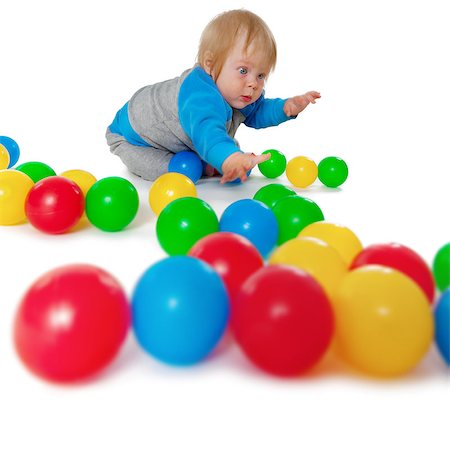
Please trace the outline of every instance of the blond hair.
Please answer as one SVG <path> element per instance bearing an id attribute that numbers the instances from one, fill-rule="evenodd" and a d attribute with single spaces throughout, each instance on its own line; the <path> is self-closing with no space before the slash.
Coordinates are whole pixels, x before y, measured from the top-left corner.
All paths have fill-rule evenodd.
<path id="1" fill-rule="evenodd" d="M 267 75 L 275 69 L 277 53 L 276 43 L 272 33 L 267 25 L 260 17 L 253 13 L 243 9 L 223 12 L 214 18 L 206 27 L 201 36 L 197 57 L 197 61 L 204 69 L 206 59 L 209 55 L 211 59 L 211 67 L 214 68 L 215 78 L 219 76 L 225 61 L 230 51 L 242 35 L 246 35 L 246 40 L 244 46 L 246 52 L 251 44 L 255 50 L 262 51 L 267 61 Z"/>

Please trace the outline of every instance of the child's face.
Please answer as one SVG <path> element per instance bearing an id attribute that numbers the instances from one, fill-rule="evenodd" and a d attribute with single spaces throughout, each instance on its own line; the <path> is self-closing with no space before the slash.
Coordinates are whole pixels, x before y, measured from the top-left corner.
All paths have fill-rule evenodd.
<path id="1" fill-rule="evenodd" d="M 251 44 L 246 53 L 244 49 L 245 39 L 243 35 L 230 52 L 225 62 L 219 75 L 216 80 L 216 84 L 220 92 L 230 106 L 236 109 L 241 109 L 256 101 L 261 95 L 264 86 L 267 73 L 267 64 L 262 52 L 254 49 Z M 212 74 L 214 77 L 214 70 Z"/>

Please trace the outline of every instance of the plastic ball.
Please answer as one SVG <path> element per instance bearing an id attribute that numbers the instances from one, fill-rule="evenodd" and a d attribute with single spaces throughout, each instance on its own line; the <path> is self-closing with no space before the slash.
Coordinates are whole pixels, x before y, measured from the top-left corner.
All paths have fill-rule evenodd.
<path id="1" fill-rule="evenodd" d="M 281 152 L 274 149 L 270 149 L 262 152 L 263 155 L 270 154 L 270 158 L 267 160 L 257 165 L 262 175 L 268 178 L 275 178 L 283 174 L 286 169 L 286 159 L 285 155 Z"/>
<path id="2" fill-rule="evenodd" d="M 219 231 L 219 224 L 217 216 L 211 206 L 204 201 L 200 199 L 192 197 L 184 197 L 173 201 L 165 207 L 157 219 L 156 228 L 156 232 L 158 240 L 162 248 L 170 255 L 186 255 L 192 246 L 200 239 L 208 235 Z"/>
<path id="3" fill-rule="evenodd" d="M 277 219 L 279 227 L 279 233 L 278 244 L 280 245 L 287 241 L 296 237 L 303 228 L 315 222 L 324 220 L 324 216 L 319 206 L 311 200 L 300 196 L 291 196 L 283 198 L 276 202 L 272 209 Z"/>
<path id="4" fill-rule="evenodd" d="M 86 197 L 86 214 L 89 220 L 93 225 L 102 230 L 113 232 L 122 230 L 130 224 L 136 216 L 139 206 L 139 197 L 136 189 L 130 181 L 120 177 L 108 177 L 99 180 L 90 188 Z"/>
<path id="5" fill-rule="evenodd" d="M 45 274 L 35 281 L 27 291 L 19 306 L 14 323 L 14 341 L 19 356 L 26 366 L 35 374 L 47 380 L 57 382 L 75 382 L 91 376 L 107 366 L 117 354 L 127 334 L 130 323 L 130 309 L 123 289 L 116 279 L 107 272 L 97 267 L 84 264 L 62 266 Z"/>
<path id="6" fill-rule="evenodd" d="M 8 151 L 4 145 L 0 144 L 0 170 L 3 170 L 8 168 L 10 163 L 10 156 Z"/>
<path id="7" fill-rule="evenodd" d="M 84 170 L 74 169 L 75 170 L 70 170 L 62 172 L 60 176 L 70 179 L 78 185 L 82 191 L 84 196 L 86 197 L 89 190 L 96 182 L 98 180 L 91 173 Z"/>
<path id="8" fill-rule="evenodd" d="M 219 226 L 219 230 L 238 234 L 245 237 L 256 247 L 264 258 L 269 254 L 276 244 L 278 239 L 278 222 L 272 210 L 263 203 L 256 200 L 248 199 L 241 199 L 229 205 L 224 211 L 220 219 Z"/>
<path id="9" fill-rule="evenodd" d="M 42 179 L 52 176 L 56 176 L 56 172 L 52 168 L 46 164 L 41 162 L 26 162 L 16 167 L 16 170 L 20 171 L 26 174 L 36 183 Z"/>
<path id="10" fill-rule="evenodd" d="M 202 260 L 214 268 L 225 284 L 232 305 L 246 279 L 264 265 L 264 260 L 256 248 L 249 240 L 242 236 L 234 233 L 224 232 L 217 232 L 209 235 L 199 240 L 189 251 L 188 255 Z"/>
<path id="11" fill-rule="evenodd" d="M 169 163 L 168 172 L 174 172 L 182 174 L 190 178 L 195 185 L 202 175 L 203 169 L 203 165 L 201 160 L 195 152 L 189 151 L 182 151 L 173 155 Z"/>
<path id="12" fill-rule="evenodd" d="M 357 268 L 365 265 L 374 264 L 385 266 L 398 270 L 408 276 L 417 283 L 427 297 L 430 303 L 434 302 L 435 287 L 432 272 L 422 257 L 413 250 L 407 247 L 397 243 L 387 243 L 385 244 L 377 244 L 371 245 L 362 250 L 356 257 L 351 265 L 351 269 Z"/>
<path id="13" fill-rule="evenodd" d="M 20 156 L 20 149 L 16 141 L 9 137 L 5 136 L 0 136 L 0 144 L 4 146 L 7 150 L 9 154 L 9 164 L 7 168 L 10 168 L 14 166 L 17 162 Z"/>
<path id="14" fill-rule="evenodd" d="M 286 175 L 289 181 L 295 186 L 301 188 L 305 188 L 313 184 L 316 179 L 318 174 L 318 170 L 317 166 L 315 162 L 309 158 L 303 156 L 299 156 L 290 160 L 287 165 L 286 170 Z"/>
<path id="15" fill-rule="evenodd" d="M 11 169 L 8 169 L 0 171 L 0 225 L 15 225 L 21 223 L 26 219 L 25 206 L 25 202 L 28 194 L 34 184 L 30 177 L 21 172 Z"/>
<path id="16" fill-rule="evenodd" d="M 336 320 L 336 351 L 347 363 L 359 370 L 373 376 L 389 377 L 402 375 L 413 369 L 422 359 L 432 343 L 434 331 L 432 312 L 425 294 L 410 278 L 398 271 L 385 267 L 373 265 L 361 267 L 350 272 L 345 276 L 334 298 L 334 308 Z"/>
<path id="17" fill-rule="evenodd" d="M 271 256 L 269 260 L 269 264 L 282 264 L 292 266 L 305 271 L 315 278 L 321 284 L 331 301 L 335 292 L 343 278 L 347 272 L 347 266 L 342 258 L 334 248 L 325 242 L 315 238 L 307 237 L 297 237 L 286 242 L 276 249 Z"/>
<path id="18" fill-rule="evenodd" d="M 445 290 L 450 287 L 450 242 L 441 247 L 436 254 L 433 260 L 432 269 L 435 281 L 439 291 L 443 292 Z"/>
<path id="19" fill-rule="evenodd" d="M 63 177 L 54 176 L 43 179 L 37 182 L 30 190 L 25 203 L 25 210 L 27 218 L 32 225 L 39 230 L 51 234 L 60 234 L 69 231 L 80 219 L 84 211 L 85 203 L 84 197 L 79 187 L 73 182 Z"/>
<path id="20" fill-rule="evenodd" d="M 340 158 L 331 156 L 325 158 L 319 163 L 318 168 L 318 175 L 319 179 L 325 186 L 333 188 L 339 187 L 341 185 L 345 182 L 348 176 L 348 168 L 346 162 Z"/>
<path id="21" fill-rule="evenodd" d="M 179 198 L 188 197 L 197 197 L 197 192 L 193 181 L 188 177 L 180 173 L 170 172 L 162 175 L 155 180 L 149 191 L 149 203 L 152 210 L 158 216 L 164 208 L 171 202 Z"/>
<path id="22" fill-rule="evenodd" d="M 227 326 L 229 314 L 229 305 L 226 291 L 223 283 L 219 276 L 209 265 L 198 259 L 186 256 L 177 256 L 164 259 L 150 267 L 139 279 L 132 296 L 133 329 L 140 345 L 149 354 L 163 362 L 175 365 L 189 365 L 197 363 L 207 357 L 219 342 Z"/>
<path id="23" fill-rule="evenodd" d="M 435 338 L 436 344 L 446 364 L 450 366 L 450 289 L 447 289 L 438 300 L 434 311 L 435 325 Z"/>
<path id="24" fill-rule="evenodd" d="M 322 221 L 320 222 L 315 222 L 307 226 L 299 233 L 298 237 L 312 237 L 317 238 L 327 243 L 336 249 L 348 267 L 350 266 L 355 257 L 363 250 L 362 244 L 357 236 L 348 227 L 328 222 Z"/>
<path id="25" fill-rule="evenodd" d="M 260 369 L 279 376 L 296 376 L 308 370 L 318 362 L 327 350 L 332 338 L 334 327 L 333 313 L 329 302 L 321 286 L 307 273 L 291 267 L 283 266 L 268 266 L 262 268 L 249 277 L 244 284 L 235 304 L 231 324 L 238 344 L 248 358 Z"/>
<path id="26" fill-rule="evenodd" d="M 262 187 L 254 195 L 253 199 L 260 201 L 265 204 L 272 209 L 277 201 L 283 198 L 297 195 L 295 191 L 285 186 L 280 184 L 276 184 L 272 183 Z"/>

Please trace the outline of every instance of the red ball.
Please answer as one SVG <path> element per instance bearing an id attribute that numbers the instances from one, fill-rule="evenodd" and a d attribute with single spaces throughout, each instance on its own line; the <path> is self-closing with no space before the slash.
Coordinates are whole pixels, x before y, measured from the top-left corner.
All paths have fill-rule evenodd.
<path id="1" fill-rule="evenodd" d="M 354 269 L 366 265 L 373 264 L 385 266 L 398 270 L 409 277 L 418 284 L 427 297 L 430 303 L 434 303 L 435 285 L 431 270 L 421 256 L 411 249 L 398 243 L 387 243 L 385 244 L 375 244 L 367 247 L 358 254 L 353 261 L 350 269 Z"/>
<path id="2" fill-rule="evenodd" d="M 264 260 L 256 248 L 249 240 L 242 236 L 229 232 L 218 232 L 209 235 L 199 240 L 190 250 L 188 254 L 193 257 L 200 259 L 212 266 L 217 272 L 224 282 L 227 289 L 232 309 L 236 297 L 246 279 L 264 265 Z"/>
<path id="3" fill-rule="evenodd" d="M 232 324 L 238 344 L 253 363 L 262 369 L 273 374 L 283 376 L 295 376 L 309 369 L 320 360 L 326 351 L 331 341 L 334 329 L 334 318 L 332 308 L 322 288 L 314 278 L 302 270 L 282 265 L 272 265 L 261 268 L 245 282 L 238 298 L 232 319 Z"/>
<path id="4" fill-rule="evenodd" d="M 119 282 L 107 272 L 94 266 L 82 264 L 59 267 L 45 274 L 35 281 L 26 293 L 20 304 L 16 315 L 14 327 L 14 341 L 19 357 L 30 370 L 39 376 L 50 381 L 61 382 L 71 382 L 80 380 L 95 374 L 113 360 L 125 338 L 130 325 L 130 311 L 126 296 Z"/>
<path id="5" fill-rule="evenodd" d="M 25 210 L 27 218 L 32 225 L 41 231 L 51 234 L 58 234 L 66 232 L 78 222 L 84 211 L 85 202 L 83 193 L 78 185 L 72 181 L 66 178 L 57 176 L 51 176 L 38 181 L 32 188 L 28 194 L 25 205 Z"/>

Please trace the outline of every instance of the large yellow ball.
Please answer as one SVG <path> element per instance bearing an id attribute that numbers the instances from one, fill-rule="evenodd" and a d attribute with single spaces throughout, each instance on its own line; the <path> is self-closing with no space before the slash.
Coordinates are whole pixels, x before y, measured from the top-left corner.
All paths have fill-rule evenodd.
<path id="1" fill-rule="evenodd" d="M 84 170 L 76 169 L 72 169 L 74 170 L 69 170 L 61 173 L 60 176 L 67 178 L 74 182 L 79 186 L 82 191 L 84 196 L 86 197 L 87 193 L 92 186 L 97 181 L 96 177 L 89 172 Z"/>
<path id="2" fill-rule="evenodd" d="M 298 236 L 301 237 L 312 237 L 317 238 L 327 243 L 336 249 L 347 265 L 349 267 L 356 255 L 358 255 L 363 249 L 363 245 L 357 236 L 348 228 L 344 226 L 332 223 L 322 221 L 320 222 L 315 222 L 302 229 Z"/>
<path id="3" fill-rule="evenodd" d="M 286 175 L 289 181 L 295 186 L 301 188 L 305 188 L 311 185 L 316 179 L 318 175 L 318 167 L 314 161 L 306 157 L 302 156 L 299 156 L 294 158 L 289 161 L 286 167 Z"/>
<path id="4" fill-rule="evenodd" d="M 434 328 L 432 312 L 426 297 L 420 288 L 409 278 L 401 272 L 381 266 L 369 265 L 351 271 L 344 278 L 333 300 L 336 320 L 335 351 L 348 363 L 361 371 L 374 376 L 390 377 L 402 375 L 415 367 L 424 356 L 433 340 Z"/>
<path id="5" fill-rule="evenodd" d="M 176 199 L 184 197 L 197 197 L 197 192 L 194 184 L 190 178 L 182 174 L 174 172 L 170 172 L 162 175 L 154 181 L 149 191 L 149 203 L 151 208 L 156 215 L 159 215 L 162 210 L 171 202 Z"/>
<path id="6" fill-rule="evenodd" d="M 25 202 L 29 191 L 34 185 L 34 183 L 30 177 L 22 172 L 10 169 L 0 171 L 0 225 L 14 225 L 22 222 L 26 219 L 25 208 Z"/>
<path id="7" fill-rule="evenodd" d="M 0 170 L 7 169 L 9 165 L 10 161 L 10 156 L 8 151 L 4 145 L 0 144 Z"/>

